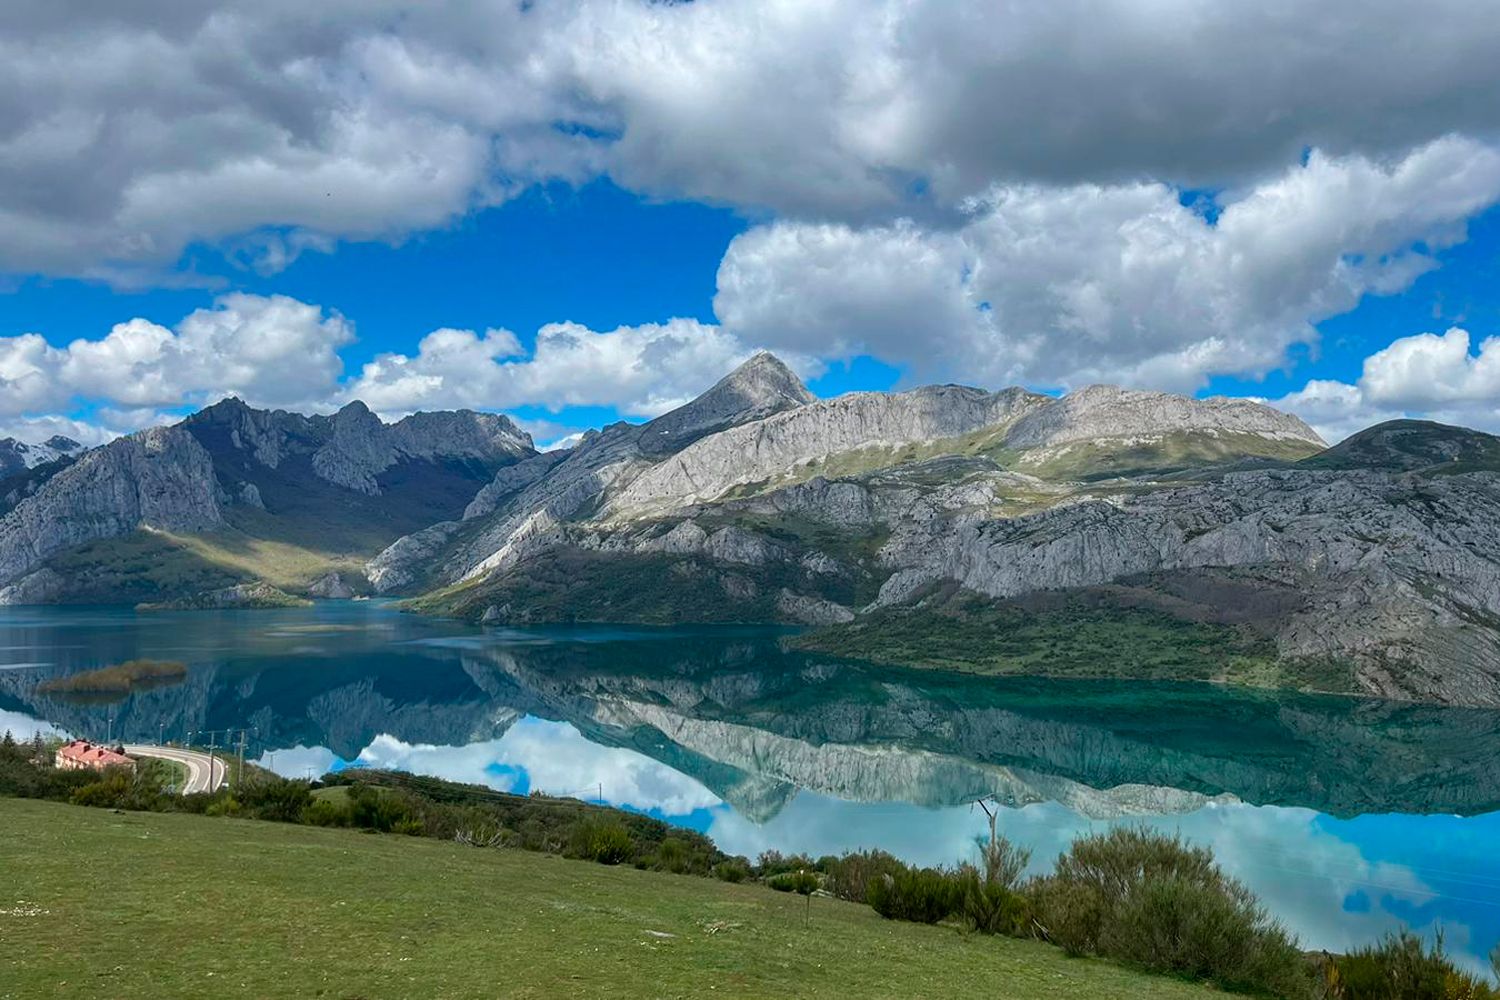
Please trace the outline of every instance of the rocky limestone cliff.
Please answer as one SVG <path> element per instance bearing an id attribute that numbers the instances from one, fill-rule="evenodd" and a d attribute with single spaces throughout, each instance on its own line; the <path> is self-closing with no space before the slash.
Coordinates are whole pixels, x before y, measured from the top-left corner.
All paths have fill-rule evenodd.
<path id="1" fill-rule="evenodd" d="M 74 458 L 66 456 L 9 479 L 8 510 L 0 520 L 0 601 L 65 600 L 74 591 L 90 600 L 109 599 L 109 594 L 87 589 L 88 559 L 63 574 L 42 569 L 43 563 L 80 545 L 154 530 L 180 535 L 220 530 L 239 534 L 227 544 L 257 561 L 247 570 L 242 559 L 216 560 L 195 550 L 178 559 L 179 541 L 137 545 L 138 577 L 149 581 L 134 590 L 153 601 L 190 597 L 189 577 L 211 587 L 253 582 L 263 566 L 280 583 L 302 591 L 319 575 L 317 560 L 358 575 L 358 562 L 403 533 L 441 516 L 457 517 L 483 484 L 505 466 L 535 455 L 530 438 L 504 416 L 468 412 L 417 414 L 385 425 L 361 403 L 352 403 L 330 417 L 253 409 L 230 397 L 172 426 L 140 432 Z M 299 550 L 311 574 L 298 579 L 286 569 L 289 548 Z M 272 541 L 279 547 L 255 549 L 249 539 Z"/>
<path id="2" fill-rule="evenodd" d="M 369 563 L 366 572 L 374 587 L 386 593 L 421 581 L 442 586 L 510 564 L 550 538 L 555 526 L 601 504 L 609 492 L 621 489 L 663 457 L 708 435 L 807 405 L 813 398 L 792 372 L 770 354 L 756 355 L 693 401 L 642 425 L 618 423 L 586 435 L 578 446 L 549 460 L 533 459 L 526 467 L 502 471 L 465 511 L 466 531 L 460 532 L 457 525 L 436 525 L 409 539 L 399 540 Z"/>
<path id="3" fill-rule="evenodd" d="M 21 502 L 0 521 L 0 582 L 13 583 L 33 570 L 50 556 L 84 542 L 121 535 L 141 528 L 177 532 L 201 532 L 221 525 L 222 517 L 210 456 L 191 434 L 177 427 L 144 430 L 88 452 L 49 480 L 43 489 Z"/>
<path id="4" fill-rule="evenodd" d="M 789 368 L 773 355 L 762 351 L 751 358 L 690 403 L 653 420 L 637 439 L 642 452 L 649 455 L 670 455 L 710 434 L 750 422 L 767 418 L 784 411 L 814 402 L 815 398 Z"/>
<path id="5" fill-rule="evenodd" d="M 1006 435 L 1006 445 L 1018 449 L 1048 447 L 1082 441 L 1151 438 L 1173 433 L 1208 432 L 1218 434 L 1253 433 L 1271 438 L 1301 441 L 1321 448 L 1327 445 L 1303 420 L 1250 400 L 1215 397 L 1201 400 L 1167 393 L 1134 391 L 1094 384 L 1038 407 L 1019 419 Z"/>
<path id="6" fill-rule="evenodd" d="M 579 446 L 555 460 L 534 459 L 503 471 L 468 507 L 464 525 L 438 524 L 392 545 L 366 567 L 369 578 L 381 592 L 438 587 L 501 572 L 548 548 L 577 541 L 577 526 L 594 524 L 619 529 L 742 496 L 768 493 L 820 475 L 855 476 L 946 453 L 1002 459 L 1020 453 L 1022 468 L 1050 449 L 1065 448 L 1106 431 L 1111 442 L 1131 447 L 1171 434 L 1223 436 L 1228 459 L 1247 441 L 1265 443 L 1272 452 L 1283 442 L 1295 442 L 1303 455 L 1322 444 L 1302 421 L 1250 401 L 1217 399 L 1203 400 L 1093 386 L 1057 400 L 1016 388 L 993 393 L 960 386 L 934 386 L 898 393 L 857 393 L 828 400 L 813 400 L 791 372 L 769 355 L 758 355 L 687 406 L 641 426 L 617 424 L 586 436 Z M 782 602 L 790 618 L 806 619 L 816 595 L 794 594 Z"/>
<path id="7" fill-rule="evenodd" d="M 615 515 L 638 516 L 715 498 L 737 485 L 792 476 L 800 467 L 829 456 L 868 449 L 896 449 L 906 445 L 961 437 L 987 428 L 997 432 L 1045 404 L 1046 398 L 1017 388 L 994 393 L 958 386 L 932 386 L 901 393 L 857 393 L 819 402 L 705 438 L 652 468 L 612 498 L 607 511 Z"/>
<path id="8" fill-rule="evenodd" d="M 377 478 L 403 460 L 511 463 L 535 454 L 531 439 L 506 416 L 465 411 L 413 414 L 393 424 L 385 424 L 360 401 L 351 402 L 331 416 L 305 416 L 284 411 L 254 410 L 233 396 L 188 418 L 183 424 L 212 449 L 226 447 L 246 454 L 259 464 L 276 470 L 290 457 L 309 456 L 314 473 L 327 482 L 373 496 L 383 492 Z"/>
<path id="9" fill-rule="evenodd" d="M 1350 663 L 1360 689 L 1385 696 L 1481 705 L 1500 704 L 1500 472 L 1500 450 L 1486 434 L 1394 425 L 1307 460 L 1323 443 L 1301 420 L 1247 400 L 1186 398 L 1096 385 L 1056 399 L 1016 390 L 993 393 L 951 386 L 805 402 L 764 359 L 753 369 L 773 373 L 778 413 L 744 418 L 662 455 L 641 442 L 682 440 L 651 425 L 606 427 L 560 459 L 507 469 L 471 504 L 465 522 L 439 525 L 398 541 L 371 564 L 370 576 L 383 591 L 464 585 L 423 599 L 421 606 L 491 622 L 563 620 L 770 620 L 829 626 L 914 600 L 946 582 L 995 600 L 1201 571 L 1238 574 L 1233 586 L 1209 587 L 1208 602 L 1245 600 L 1268 609 L 1255 622 L 1282 658 Z M 720 423 L 715 403 L 673 428 Z M 724 385 L 760 381 L 731 376 L 703 398 L 712 401 Z M 1095 459 L 1112 471 L 1090 475 Z"/>

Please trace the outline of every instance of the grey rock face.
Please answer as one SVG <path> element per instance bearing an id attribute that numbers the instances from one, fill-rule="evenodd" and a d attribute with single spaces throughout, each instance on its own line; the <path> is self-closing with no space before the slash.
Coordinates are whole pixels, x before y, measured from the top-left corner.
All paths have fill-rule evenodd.
<path id="1" fill-rule="evenodd" d="M 1306 598 L 1303 608 L 1280 623 L 1276 641 L 1285 656 L 1353 656 L 1361 665 L 1359 679 L 1372 694 L 1500 706 L 1500 644 L 1493 630 L 1481 624 L 1500 617 L 1500 478 L 1492 473 L 1426 478 L 1368 471 L 1339 473 L 1297 470 L 1233 474 L 1213 482 L 1111 499 L 1081 500 L 1026 517 L 907 525 L 882 550 L 881 557 L 893 571 L 876 604 L 902 603 L 933 581 L 950 580 L 999 599 L 1040 591 L 1091 586 L 1162 571 L 1232 569 L 1263 573 L 1266 586 L 1287 586 Z"/>
<path id="2" fill-rule="evenodd" d="M 489 483 L 482 487 L 465 510 L 463 516 L 464 520 L 479 518 L 492 513 L 505 501 L 538 482 L 570 454 L 568 450 L 541 453 L 501 469 Z"/>
<path id="3" fill-rule="evenodd" d="M 421 531 L 402 537 L 373 558 L 365 567 L 366 576 L 378 592 L 389 592 L 407 587 L 419 581 L 421 569 L 439 557 L 450 538 L 462 525 L 458 522 L 441 522 Z"/>
<path id="4" fill-rule="evenodd" d="M 24 500 L 0 521 L 0 580 L 12 581 L 32 570 L 51 555 L 83 542 L 118 536 L 142 528 L 176 532 L 199 532 L 219 526 L 222 522 L 210 457 L 192 436 L 179 428 L 153 428 L 118 440 L 87 453 L 50 480 L 44 489 Z"/>
<path id="5" fill-rule="evenodd" d="M 601 505 L 610 493 L 622 489 L 663 455 L 723 429 L 805 405 L 812 397 L 792 372 L 771 355 L 757 355 L 692 402 L 642 425 L 618 423 L 586 435 L 578 446 L 543 462 L 542 457 L 508 475 L 503 471 L 466 511 L 466 521 L 475 522 L 464 531 L 423 532 L 423 539 L 409 545 L 404 538 L 378 555 L 367 567 L 367 575 L 380 592 L 390 592 L 422 578 L 449 584 L 509 565 L 555 538 L 557 525 Z"/>
<path id="6" fill-rule="evenodd" d="M 782 477 L 815 460 L 865 449 L 895 449 L 906 445 L 959 437 L 987 428 L 999 429 L 1044 403 L 1045 397 L 1015 389 L 995 393 L 955 386 L 933 386 L 902 393 L 856 393 L 816 403 L 705 438 L 639 476 L 612 501 L 611 512 L 637 516 L 718 497 L 734 486 Z"/>
<path id="7" fill-rule="evenodd" d="M 331 572 L 317 579 L 308 589 L 308 595 L 317 598 L 346 600 L 355 596 L 355 591 L 342 577 L 338 572 Z"/>
<path id="8" fill-rule="evenodd" d="M 530 437 L 505 416 L 464 411 L 413 414 L 393 424 L 385 424 L 361 402 L 352 402 L 331 416 L 305 416 L 284 411 L 254 410 L 232 396 L 188 418 L 183 425 L 206 439 L 222 440 L 267 468 L 276 469 L 293 456 L 309 455 L 314 473 L 327 482 L 373 496 L 381 494 L 377 477 L 404 460 L 435 462 L 455 461 L 502 462 L 516 461 L 534 454 Z"/>
<path id="9" fill-rule="evenodd" d="M 531 439 L 504 416 L 467 411 L 415 414 L 389 426 L 385 424 L 358 400 L 347 405 L 328 420 L 328 439 L 311 457 L 316 474 L 330 482 L 371 495 L 379 495 L 381 489 L 375 477 L 405 459 L 428 461 L 518 459 L 534 454 Z"/>
<path id="10" fill-rule="evenodd" d="M 1036 448 L 1090 440 L 1159 436 L 1175 432 L 1253 433 L 1277 439 L 1303 441 L 1323 448 L 1326 443 L 1299 418 L 1252 401 L 1219 397 L 1201 400 L 1165 393 L 1133 391 L 1111 386 L 1090 386 L 1038 407 L 1018 421 L 1006 436 L 1006 444 L 1015 448 Z"/>
<path id="11" fill-rule="evenodd" d="M 796 593 L 788 589 L 783 589 L 778 596 L 777 607 L 784 617 L 791 621 L 812 625 L 842 624 L 853 621 L 855 617 L 853 611 L 846 607 L 823 599 Z"/>
<path id="12" fill-rule="evenodd" d="M 640 448 L 647 454 L 673 454 L 706 435 L 814 402 L 815 398 L 789 369 L 771 354 L 763 352 L 753 357 L 693 401 L 650 422 L 649 429 L 639 437 Z"/>

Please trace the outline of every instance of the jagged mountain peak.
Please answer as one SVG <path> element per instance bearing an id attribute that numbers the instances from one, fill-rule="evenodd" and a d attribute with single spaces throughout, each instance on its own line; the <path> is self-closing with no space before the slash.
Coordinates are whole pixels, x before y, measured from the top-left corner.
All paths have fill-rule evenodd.
<path id="1" fill-rule="evenodd" d="M 1129 389 L 1101 383 L 1080 388 L 1038 408 L 1018 421 L 1008 436 L 1007 444 L 1024 448 L 1046 447 L 1090 440 L 1120 438 L 1146 438 L 1181 432 L 1247 433 L 1323 447 L 1327 444 L 1301 419 L 1254 400 L 1223 397 L 1199 399 L 1171 393 Z"/>
<path id="2" fill-rule="evenodd" d="M 341 417 L 356 418 L 373 417 L 378 421 L 380 420 L 362 400 L 355 399 L 347 403 L 334 413 L 334 417 Z"/>
<path id="3" fill-rule="evenodd" d="M 811 403 L 816 399 L 795 374 L 778 357 L 763 351 L 751 357 L 694 400 L 651 421 L 641 428 L 640 444 L 648 453 L 667 454 L 676 451 L 709 434 Z"/>

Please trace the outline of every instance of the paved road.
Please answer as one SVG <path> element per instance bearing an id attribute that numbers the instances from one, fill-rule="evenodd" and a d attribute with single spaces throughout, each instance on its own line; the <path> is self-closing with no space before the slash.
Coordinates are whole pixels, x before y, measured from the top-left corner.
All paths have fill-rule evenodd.
<path id="1" fill-rule="evenodd" d="M 226 765 L 205 753 L 177 748 L 149 745 L 125 745 L 124 750 L 128 756 L 161 758 L 183 764 L 189 772 L 189 776 L 181 794 L 191 794 L 214 791 L 223 786 L 227 782 Z"/>

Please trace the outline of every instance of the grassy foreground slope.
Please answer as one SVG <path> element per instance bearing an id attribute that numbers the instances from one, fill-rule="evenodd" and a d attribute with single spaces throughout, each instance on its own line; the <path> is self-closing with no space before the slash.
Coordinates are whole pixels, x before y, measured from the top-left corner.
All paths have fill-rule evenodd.
<path id="1" fill-rule="evenodd" d="M 818 898 L 806 923 L 803 898 L 755 887 L 566 860 L 520 851 L 472 848 L 428 839 L 176 814 L 122 813 L 24 800 L 0 799 L 0 871 L 5 872 L 5 898 L 0 901 L 0 997 L 335 997 L 339 998 L 620 997 L 796 997 L 1187 998 L 1220 995 L 1189 984 L 1137 974 L 1031 942 L 963 934 L 952 928 L 883 921 L 866 907 Z"/>

